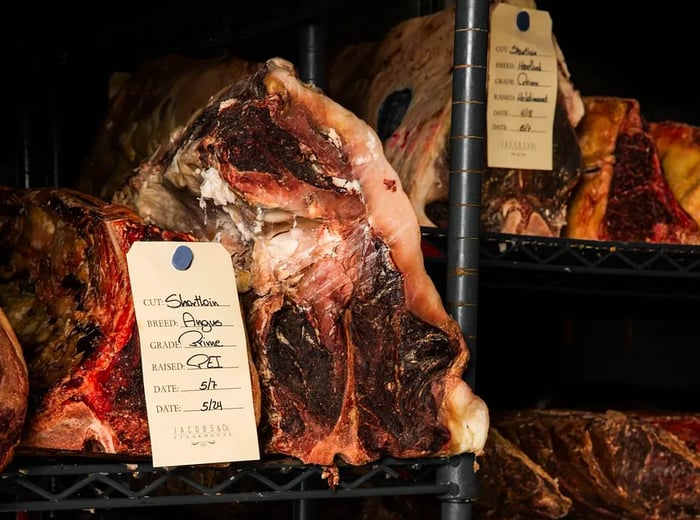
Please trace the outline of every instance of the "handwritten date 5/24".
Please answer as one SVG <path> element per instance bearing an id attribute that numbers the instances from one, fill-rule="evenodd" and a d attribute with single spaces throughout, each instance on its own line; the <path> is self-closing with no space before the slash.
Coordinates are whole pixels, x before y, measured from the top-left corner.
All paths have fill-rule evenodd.
<path id="1" fill-rule="evenodd" d="M 222 401 L 219 400 L 219 401 L 211 399 L 208 401 L 204 401 L 201 406 L 200 411 L 204 411 L 223 410 Z"/>

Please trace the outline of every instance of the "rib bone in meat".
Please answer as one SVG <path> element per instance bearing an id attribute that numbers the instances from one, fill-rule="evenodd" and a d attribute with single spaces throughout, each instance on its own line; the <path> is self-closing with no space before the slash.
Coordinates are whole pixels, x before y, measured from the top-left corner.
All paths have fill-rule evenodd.
<path id="1" fill-rule="evenodd" d="M 142 216 L 161 227 L 194 233 L 200 239 L 220 241 L 231 254 L 243 305 L 250 345 L 262 388 L 261 438 L 266 452 L 294 456 L 307 463 L 330 465 L 339 457 L 350 464 L 363 464 L 382 456 L 409 457 L 482 452 L 488 429 L 488 410 L 462 378 L 469 352 L 457 323 L 449 316 L 431 279 L 427 276 L 420 248 L 420 231 L 416 215 L 397 175 L 387 161 L 376 133 L 364 122 L 314 88 L 299 81 L 291 64 L 275 57 L 262 65 L 259 71 L 219 94 L 184 130 L 180 138 L 145 162 L 113 200 L 133 208 Z"/>

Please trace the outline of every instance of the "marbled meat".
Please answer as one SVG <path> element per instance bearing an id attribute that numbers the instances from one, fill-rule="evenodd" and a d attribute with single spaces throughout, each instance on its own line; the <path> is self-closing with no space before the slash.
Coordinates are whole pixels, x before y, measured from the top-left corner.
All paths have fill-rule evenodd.
<path id="1" fill-rule="evenodd" d="M 689 520 L 700 518 L 700 454 L 665 427 L 650 418 L 643 418 L 633 413 L 612 410 L 602 413 L 579 410 L 523 410 L 516 412 L 500 414 L 494 418 L 493 427 L 557 480 L 562 493 L 572 500 L 571 515 L 575 518 L 596 520 L 624 518 L 628 520 Z"/>
<path id="2" fill-rule="evenodd" d="M 639 102 L 634 99 L 596 96 L 584 98 L 586 110 L 578 130 L 584 161 L 584 174 L 571 199 L 565 235 L 570 238 L 630 242 L 697 244 L 700 240 L 700 228 L 675 198 L 664 175 L 656 145 L 646 122 L 641 115 Z"/>
<path id="3" fill-rule="evenodd" d="M 180 138 L 145 162 L 112 201 L 128 205 L 157 226 L 193 233 L 200 239 L 220 241 L 230 252 L 237 276 L 254 363 L 259 373 L 263 400 L 260 433 L 265 453 L 293 456 L 305 462 L 332 466 L 339 459 L 352 464 L 368 463 L 382 456 L 406 457 L 482 453 L 488 430 L 488 409 L 462 378 L 470 353 L 457 323 L 449 316 L 424 265 L 420 247 L 421 237 L 416 215 L 398 177 L 385 158 L 379 138 L 369 126 L 315 88 L 300 82 L 291 63 L 275 57 L 216 97 L 184 131 Z"/>

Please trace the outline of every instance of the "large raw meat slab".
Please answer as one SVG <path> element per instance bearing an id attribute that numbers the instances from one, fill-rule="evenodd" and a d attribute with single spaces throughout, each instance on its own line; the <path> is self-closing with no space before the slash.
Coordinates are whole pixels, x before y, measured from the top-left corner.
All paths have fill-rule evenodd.
<path id="1" fill-rule="evenodd" d="M 152 157 L 114 198 L 158 226 L 194 233 L 200 239 L 220 241 L 231 254 L 244 310 L 250 346 L 260 378 L 263 399 L 260 432 L 265 453 L 294 456 L 307 463 L 333 465 L 337 457 L 352 465 L 370 462 L 382 456 L 409 457 L 482 452 L 488 430 L 488 408 L 461 378 L 469 358 L 467 346 L 457 323 L 449 316 L 431 279 L 427 276 L 420 247 L 421 236 L 416 216 L 397 175 L 387 161 L 376 133 L 365 123 L 313 87 L 300 82 L 291 63 L 277 58 L 267 61 L 257 73 L 238 82 L 215 98 L 186 128 L 179 139 Z"/>
<path id="2" fill-rule="evenodd" d="M 21 346 L 2 308 L 0 308 L 0 471 L 4 470 L 12 461 L 23 430 L 28 403 L 29 383 L 27 368 Z"/>
<path id="3" fill-rule="evenodd" d="M 138 337 L 127 269 L 126 253 L 135 240 L 193 240 L 190 235 L 164 230 L 144 222 L 132 211 L 71 190 L 46 188 L 28 191 L 0 188 L 0 256 L 0 302 L 22 346 L 29 373 L 30 397 L 25 430 L 19 449 L 31 453 L 57 450 L 79 454 L 105 453 L 129 456 L 149 456 L 151 451 L 146 412 Z"/>
<path id="4" fill-rule="evenodd" d="M 663 172 L 655 141 L 641 114 L 639 102 L 635 99 L 594 96 L 583 98 L 586 110 L 578 130 L 584 161 L 584 174 L 571 199 L 565 236 L 572 238 L 632 242 L 697 244 L 700 240 L 700 228 L 679 203 L 671 190 Z"/>
<path id="5" fill-rule="evenodd" d="M 598 413 L 576 410 L 523 410 L 515 413 L 503 413 L 493 418 L 494 427 L 557 481 L 562 492 L 572 500 L 571 514 L 574 518 L 602 520 L 624 518 L 630 520 L 684 520 L 697 519 L 700 515 L 700 454 L 660 422 L 631 413 L 616 411 Z"/>
<path id="6" fill-rule="evenodd" d="M 380 41 L 349 45 L 333 57 L 329 73 L 329 95 L 354 112 L 374 128 L 382 140 L 386 156 L 399 175 L 403 187 L 412 202 L 422 227 L 447 227 L 449 188 L 449 150 L 452 104 L 452 83 L 455 12 L 453 7 L 429 15 L 408 19 L 392 27 Z M 568 200 L 581 174 L 581 152 L 574 129 L 583 115 L 581 96 L 574 87 L 562 53 L 555 40 L 558 62 L 558 96 L 554 122 L 553 169 L 548 171 L 518 169 L 486 168 L 482 185 L 481 227 L 482 231 L 548 236 L 559 236 L 566 223 Z M 510 0 L 506 2 L 534 10 L 535 3 L 528 0 Z"/>
<path id="7" fill-rule="evenodd" d="M 525 518 L 554 519 L 564 518 L 571 510 L 572 500 L 562 492 L 555 476 L 546 472 L 542 466 L 534 461 L 513 442 L 504 437 L 498 430 L 491 427 L 480 467 L 480 497 L 475 503 L 475 509 L 480 519 L 508 520 L 517 520 Z"/>

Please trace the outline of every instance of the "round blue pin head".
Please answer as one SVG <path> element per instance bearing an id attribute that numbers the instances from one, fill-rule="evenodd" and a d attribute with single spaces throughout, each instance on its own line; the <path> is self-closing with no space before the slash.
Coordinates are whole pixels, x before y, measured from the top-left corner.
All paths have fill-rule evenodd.
<path id="1" fill-rule="evenodd" d="M 530 26 L 530 17 L 528 11 L 519 11 L 516 17 L 516 24 L 518 28 L 522 33 L 528 30 Z"/>
<path id="2" fill-rule="evenodd" d="M 188 246 L 182 245 L 177 247 L 173 255 L 172 260 L 172 265 L 178 270 L 187 270 L 190 266 L 193 260 L 193 252 Z"/>

